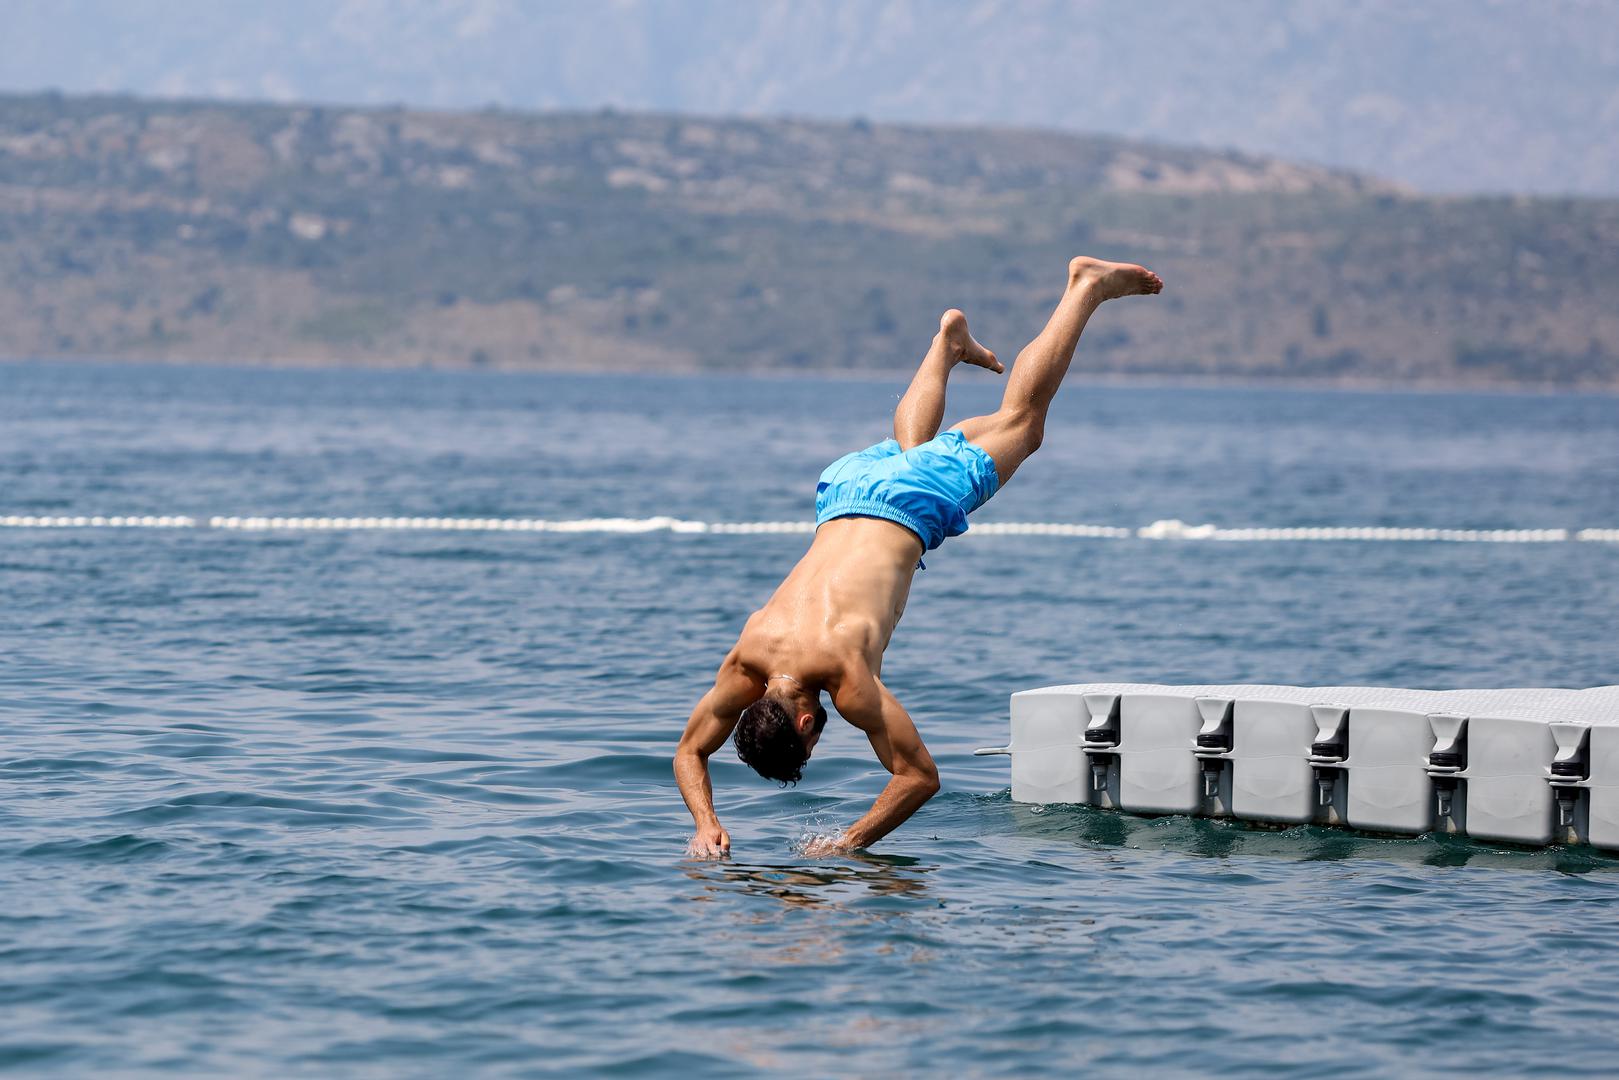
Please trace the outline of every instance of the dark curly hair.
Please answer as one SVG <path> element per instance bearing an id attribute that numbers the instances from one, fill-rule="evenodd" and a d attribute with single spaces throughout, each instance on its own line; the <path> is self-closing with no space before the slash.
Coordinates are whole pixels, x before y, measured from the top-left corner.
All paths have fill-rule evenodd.
<path id="1" fill-rule="evenodd" d="M 794 724 L 795 713 L 789 704 L 777 698 L 766 696 L 759 699 L 742 712 L 735 730 L 734 741 L 738 757 L 763 777 L 777 781 L 784 786 L 795 784 L 801 779 L 803 766 L 810 757 Z M 815 711 L 817 733 L 826 723 L 826 711 L 817 704 Z"/>

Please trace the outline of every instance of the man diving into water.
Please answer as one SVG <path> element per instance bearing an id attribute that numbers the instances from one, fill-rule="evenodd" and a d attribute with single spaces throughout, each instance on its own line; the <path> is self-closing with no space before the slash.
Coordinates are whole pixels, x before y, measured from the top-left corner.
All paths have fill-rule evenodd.
<path id="1" fill-rule="evenodd" d="M 870 810 L 836 839 L 809 854 L 866 848 L 902 823 L 939 790 L 937 769 L 910 716 L 880 680 L 882 656 L 899 621 L 922 553 L 967 530 L 966 516 L 993 496 L 1041 444 L 1045 418 L 1090 315 L 1106 299 L 1161 292 L 1162 280 L 1141 266 L 1080 257 L 1069 263 L 1067 288 L 1046 327 L 1017 357 L 998 412 L 969 419 L 939 436 L 949 373 L 959 362 L 1003 372 L 994 354 L 971 337 L 964 314 L 954 309 L 942 315 L 939 331 L 894 414 L 894 437 L 839 459 L 822 472 L 817 489 L 817 531 L 808 551 L 761 609 L 752 615 L 685 727 L 673 762 L 679 788 L 697 826 L 691 853 L 711 857 L 729 852 L 730 838 L 714 811 L 707 760 L 734 733 L 738 756 L 763 776 L 784 783 L 797 783 L 828 719 L 819 699 L 825 691 L 841 717 L 865 733 L 891 779 Z"/>

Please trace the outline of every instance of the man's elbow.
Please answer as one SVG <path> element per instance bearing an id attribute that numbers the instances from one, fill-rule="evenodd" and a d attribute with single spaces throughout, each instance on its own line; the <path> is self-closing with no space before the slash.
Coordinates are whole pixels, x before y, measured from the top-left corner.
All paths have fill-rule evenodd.
<path id="1" fill-rule="evenodd" d="M 941 784 L 936 768 L 930 767 L 923 769 L 917 770 L 912 774 L 911 781 L 914 788 L 925 801 L 937 794 L 941 788 Z"/>

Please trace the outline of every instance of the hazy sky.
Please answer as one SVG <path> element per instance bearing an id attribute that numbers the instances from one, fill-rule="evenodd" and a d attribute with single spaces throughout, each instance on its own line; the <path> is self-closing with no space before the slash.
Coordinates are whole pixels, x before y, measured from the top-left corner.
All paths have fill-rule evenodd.
<path id="1" fill-rule="evenodd" d="M 1095 0 L 281 0 L 6 0 L 0 14 L 0 87 L 447 106 L 600 107 L 1034 125 L 1243 149 L 1361 169 L 1431 190 L 1619 193 L 1619 4 L 1610 0 L 1365 0 L 1341 2 L 1162 0 L 1146 5 Z"/>

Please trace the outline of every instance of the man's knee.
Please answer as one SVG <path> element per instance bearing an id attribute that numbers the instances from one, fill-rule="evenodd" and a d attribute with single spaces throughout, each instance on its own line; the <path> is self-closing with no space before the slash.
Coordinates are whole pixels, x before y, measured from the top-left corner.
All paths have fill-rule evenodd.
<path id="1" fill-rule="evenodd" d="M 1044 417 L 1030 420 L 1025 428 L 1023 437 L 1026 454 L 1032 454 L 1040 448 L 1043 442 L 1044 434 Z"/>
<path id="2" fill-rule="evenodd" d="M 1015 407 L 1003 410 L 1004 420 L 1008 434 L 1023 451 L 1024 456 L 1031 454 L 1040 448 L 1044 437 L 1045 417 L 1043 411 L 1028 407 Z"/>

